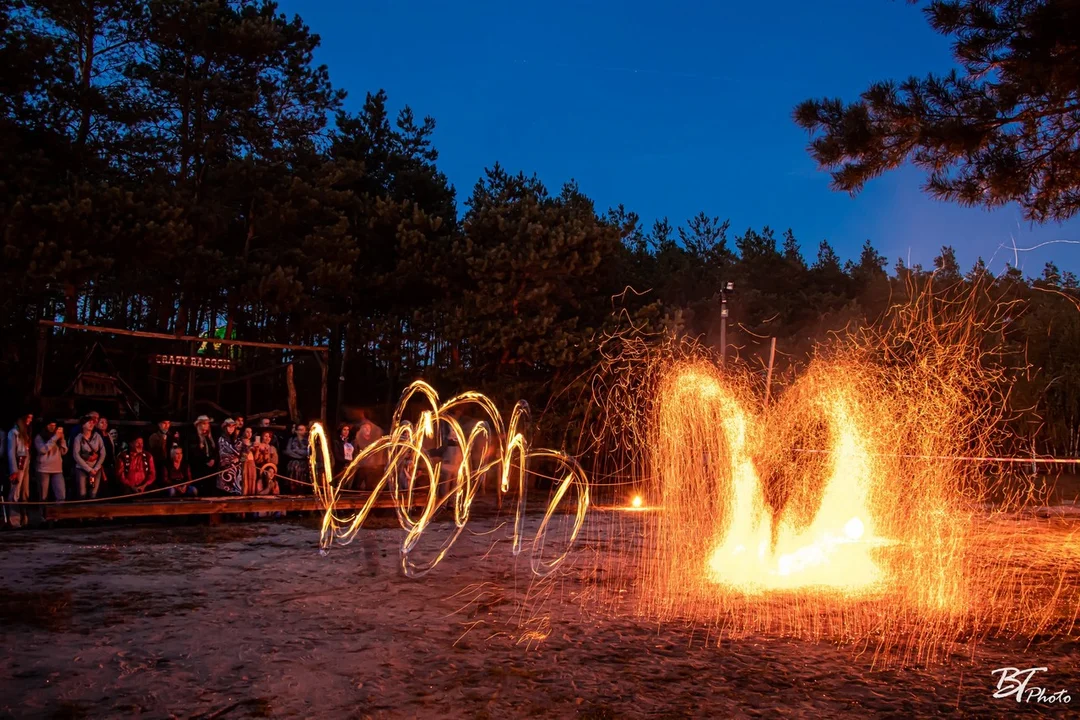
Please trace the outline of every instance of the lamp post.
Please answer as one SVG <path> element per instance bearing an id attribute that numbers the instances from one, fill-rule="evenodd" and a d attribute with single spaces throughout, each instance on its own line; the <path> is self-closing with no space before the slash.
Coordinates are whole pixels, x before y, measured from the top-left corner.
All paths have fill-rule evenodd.
<path id="1" fill-rule="evenodd" d="M 727 320 L 729 313 L 727 302 L 727 295 L 734 290 L 734 282 L 727 282 L 723 284 L 721 291 L 721 332 L 720 336 L 721 352 L 720 359 L 722 365 L 726 364 L 726 349 L 727 345 L 726 330 Z"/>

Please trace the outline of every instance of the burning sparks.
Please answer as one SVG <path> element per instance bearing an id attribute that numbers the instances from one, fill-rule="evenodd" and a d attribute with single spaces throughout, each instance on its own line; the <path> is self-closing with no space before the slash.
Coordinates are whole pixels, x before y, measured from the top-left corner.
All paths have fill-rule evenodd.
<path id="1" fill-rule="evenodd" d="M 626 549 L 617 549 L 628 521 L 611 516 L 612 552 L 630 555 L 615 586 L 637 588 L 636 611 L 653 620 L 702 623 L 724 635 L 772 633 L 870 643 L 887 662 L 937 659 L 955 642 L 970 643 L 987 636 L 1072 635 L 1080 609 L 1080 589 L 1068 576 L 1080 570 L 1080 554 L 1016 521 L 1032 498 L 1029 478 L 1015 474 L 1014 465 L 994 462 L 1010 444 L 1002 421 L 1008 387 L 989 339 L 1002 330 L 996 306 L 980 315 L 980 297 L 940 299 L 928 290 L 896 309 L 888 326 L 838 335 L 794 376 L 782 376 L 769 405 L 761 374 L 740 362 L 717 363 L 708 350 L 692 342 L 642 337 L 633 330 L 611 336 L 589 397 L 604 413 L 588 450 L 613 460 L 608 465 L 657 504 L 657 511 L 626 516 L 636 521 Z M 619 613 L 628 606 L 613 598 Z"/>
<path id="2" fill-rule="evenodd" d="M 401 546 L 401 566 L 406 575 L 419 576 L 433 569 L 446 555 L 467 524 L 474 500 L 488 475 L 497 472 L 500 491 L 517 493 L 512 534 L 512 554 L 519 555 L 525 538 L 526 480 L 529 464 L 544 463 L 559 479 L 531 544 L 531 568 L 538 575 L 547 575 L 565 559 L 578 536 L 590 501 L 586 475 L 575 460 L 560 452 L 530 448 L 522 430 L 528 416 L 528 405 L 518 402 L 506 426 L 491 400 L 476 392 L 463 393 L 440 405 L 436 391 L 420 380 L 407 387 L 396 407 L 390 433 L 360 452 L 338 479 L 325 469 L 331 468 L 330 453 L 323 427 L 314 423 L 311 434 L 312 452 L 311 461 L 316 493 L 325 507 L 320 538 L 321 549 L 326 552 L 335 540 L 348 544 L 356 535 L 382 492 L 389 490 L 402 528 L 407 532 Z M 363 462 L 370 457 L 385 460 L 385 469 L 362 508 L 350 517 L 341 517 L 334 511 L 337 500 L 351 482 Z M 564 550 L 549 558 L 544 558 L 547 530 L 556 511 L 572 488 L 576 496 L 575 512 Z M 453 525 L 424 562 L 412 556 L 425 533 L 432 529 L 435 516 L 442 508 L 453 508 Z M 414 397 L 424 407 L 415 426 L 404 418 Z M 426 498 L 418 516 L 414 517 L 414 501 L 423 493 Z M 438 446 L 443 453 L 441 459 L 434 459 L 429 451 Z M 466 412 L 480 417 L 468 422 L 463 419 Z"/>
<path id="3" fill-rule="evenodd" d="M 595 566 L 584 556 L 573 564 L 583 572 L 579 602 L 662 621 L 700 623 L 723 636 L 772 633 L 870 644 L 885 662 L 922 662 L 940 657 L 957 643 L 973 643 L 988 636 L 1073 636 L 1080 611 L 1080 557 L 1073 530 L 1066 535 L 1015 523 L 1034 496 L 1028 478 L 1012 475 L 1014 464 L 991 462 L 1004 453 L 1002 377 L 984 348 L 994 322 L 978 319 L 970 301 L 943 302 L 924 294 L 896 311 L 892 327 L 839 337 L 767 394 L 757 373 L 738 363 L 719 364 L 696 343 L 617 335 L 592 383 L 588 412 L 601 411 L 581 435 L 577 453 L 592 460 L 593 488 L 575 460 L 566 454 L 530 448 L 523 430 L 529 409 L 519 402 L 505 424 L 489 399 L 469 392 L 441 404 L 432 387 L 414 382 L 400 400 L 389 435 L 359 454 L 339 481 L 328 479 L 329 453 L 322 427 L 313 428 L 315 489 L 325 505 L 320 546 L 353 539 L 380 493 L 390 492 L 404 531 L 400 565 L 409 576 L 422 575 L 441 562 L 470 518 L 474 499 L 486 478 L 516 497 L 511 536 L 513 554 L 530 545 L 532 571 L 543 577 L 565 561 L 572 545 L 587 531 Z M 387 467 L 363 509 L 347 518 L 337 515 L 335 504 L 363 460 L 380 453 Z M 554 479 L 553 493 L 531 541 L 526 537 L 526 475 L 532 472 Z M 546 536 L 560 505 L 574 503 L 563 546 Z M 461 449 L 457 460 L 427 452 L 445 435 Z M 586 526 L 586 512 L 594 496 L 607 502 L 597 509 Z M 432 525 L 440 509 L 454 522 Z M 463 421 L 465 409 L 478 421 Z"/>
<path id="4" fill-rule="evenodd" d="M 714 528 L 708 555 L 700 570 L 708 580 L 749 594 L 807 587 L 830 588 L 850 595 L 872 592 L 882 583 L 882 574 L 872 550 L 887 543 L 874 535 L 875 520 L 869 501 L 875 478 L 866 439 L 855 416 L 859 413 L 854 389 L 835 376 L 828 387 L 818 384 L 815 394 L 798 396 L 820 415 L 826 427 L 825 439 L 830 443 L 829 460 L 820 477 L 800 477 L 785 499 L 769 504 L 755 457 L 767 459 L 775 450 L 776 435 L 768 416 L 753 413 L 737 389 L 726 387 L 719 372 L 704 362 L 674 366 L 660 382 L 658 411 L 652 443 L 654 476 L 658 478 L 668 515 L 662 521 L 677 543 L 695 544 L 698 525 Z M 786 417 L 799 409 L 782 404 L 774 417 Z M 711 511 L 702 508 L 702 490 L 713 497 Z M 695 573 L 693 566 L 676 572 Z M 674 553 L 684 558 L 682 547 Z"/>

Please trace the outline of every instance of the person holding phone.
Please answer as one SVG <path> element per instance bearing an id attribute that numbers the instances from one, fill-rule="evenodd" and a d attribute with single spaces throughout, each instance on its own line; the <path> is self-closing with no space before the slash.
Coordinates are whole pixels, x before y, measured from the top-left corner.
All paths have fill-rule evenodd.
<path id="1" fill-rule="evenodd" d="M 66 499 L 65 479 L 63 473 L 63 462 L 68 450 L 63 428 L 54 421 L 44 423 L 34 441 L 34 446 L 36 453 L 35 468 L 38 485 L 38 500 L 47 501 L 51 492 L 53 501 L 62 502 Z"/>

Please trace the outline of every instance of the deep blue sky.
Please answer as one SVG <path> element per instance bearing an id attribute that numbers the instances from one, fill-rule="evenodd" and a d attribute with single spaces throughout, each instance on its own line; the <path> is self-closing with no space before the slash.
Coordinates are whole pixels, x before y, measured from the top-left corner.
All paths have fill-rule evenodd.
<path id="1" fill-rule="evenodd" d="M 942 244 L 953 244 L 965 269 L 981 254 L 997 272 L 1013 259 L 1012 243 L 1022 248 L 1053 240 L 1080 240 L 1080 221 L 1032 228 L 1014 206 L 991 212 L 938 202 L 921 193 L 922 175 L 910 167 L 875 180 L 856 198 L 830 190 L 828 173 L 818 172 L 805 150 L 807 135 L 790 120 L 794 104 L 809 97 L 836 96 L 851 100 L 872 81 L 949 69 L 951 61 L 949 42 L 929 29 L 919 9 L 899 0 L 824 0 L 812 3 L 790 0 L 734 4 L 686 0 L 668 5 L 652 0 L 525 2 L 452 2 L 384 0 L 281 0 L 282 11 L 301 15 L 323 41 L 316 60 L 328 64 L 334 84 L 349 91 L 347 108 L 359 109 L 366 92 L 386 88 L 393 109 L 408 103 L 419 116 L 434 116 L 439 163 L 464 201 L 484 168 L 498 161 L 510 171 L 536 172 L 552 191 L 573 177 L 601 209 L 623 203 L 648 222 L 667 215 L 676 226 L 701 210 L 731 220 L 734 232 L 770 224 L 779 233 L 790 226 L 811 260 L 821 238 L 828 238 L 843 258 L 854 257 L 867 237 L 893 262 L 901 256 L 928 266 Z M 1065 268 L 1080 269 L 1079 245 L 1056 244 L 1018 255 L 1026 275 L 1037 275 L 1048 258 Z"/>

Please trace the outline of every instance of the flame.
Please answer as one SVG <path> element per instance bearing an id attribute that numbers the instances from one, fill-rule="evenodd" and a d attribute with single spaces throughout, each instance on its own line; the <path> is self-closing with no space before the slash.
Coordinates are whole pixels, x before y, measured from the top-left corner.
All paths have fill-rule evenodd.
<path id="1" fill-rule="evenodd" d="M 803 376 L 772 410 L 761 409 L 751 390 L 703 359 L 671 363 L 658 381 L 652 431 L 647 445 L 653 476 L 658 483 L 665 511 L 656 521 L 657 556 L 645 559 L 660 594 L 715 596 L 717 586 L 746 596 L 795 591 L 838 594 L 849 597 L 874 597 L 915 576 L 929 591 L 930 605 L 948 608 L 955 602 L 955 576 L 935 574 L 955 559 L 945 547 L 935 555 L 918 552 L 920 527 L 907 523 L 898 528 L 899 539 L 884 531 L 896 509 L 892 505 L 899 478 L 896 467 L 883 458 L 883 445 L 897 421 L 869 390 L 868 379 L 857 367 L 822 365 Z M 923 510 L 948 513 L 947 495 L 915 489 L 908 494 L 927 496 Z M 886 552 L 901 542 L 911 551 L 915 566 L 901 567 L 886 556 Z M 816 449 L 805 455 L 803 444 Z"/>

